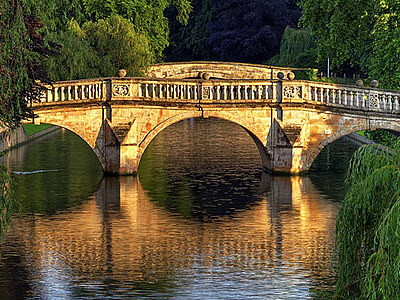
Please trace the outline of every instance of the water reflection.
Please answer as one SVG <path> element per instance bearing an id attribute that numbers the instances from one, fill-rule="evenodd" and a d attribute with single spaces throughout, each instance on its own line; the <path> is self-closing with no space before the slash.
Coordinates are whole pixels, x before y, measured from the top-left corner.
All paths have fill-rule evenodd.
<path id="1" fill-rule="evenodd" d="M 138 177 L 102 177 L 95 156 L 79 138 L 66 131 L 60 131 L 40 142 L 27 145 L 16 154 L 11 153 L 7 161 L 11 169 L 23 171 L 60 168 L 63 172 L 42 173 L 14 177 L 18 185 L 16 192 L 22 203 L 24 214 L 15 218 L 13 230 L 2 247 L 3 258 L 0 264 L 0 290 L 4 299 L 34 298 L 47 299 L 61 298 L 110 299 L 130 298 L 189 299 L 312 299 L 311 287 L 331 287 L 335 275 L 333 259 L 335 220 L 339 199 L 329 196 L 319 184 L 340 186 L 338 176 L 319 174 L 317 180 L 306 177 L 273 177 L 261 172 L 259 153 L 250 137 L 239 127 L 222 121 L 198 119 L 181 122 L 165 130 L 157 137 L 144 154 Z"/>
<path id="2" fill-rule="evenodd" d="M 257 204 L 232 216 L 221 218 L 216 222 L 203 223 L 182 218 L 167 211 L 148 199 L 136 177 L 104 178 L 94 196 L 73 211 L 51 217 L 33 215 L 15 220 L 15 228 L 5 249 L 1 274 L 5 277 L 4 267 L 13 259 L 13 253 L 17 252 L 21 260 L 19 272 L 24 275 L 21 281 L 31 283 L 29 295 L 33 297 L 50 298 L 84 297 L 88 298 L 133 296 L 192 299 L 265 297 L 274 296 L 309 297 L 309 287 L 319 285 L 333 275 L 329 264 L 333 247 L 331 235 L 334 230 L 336 203 L 317 198 L 318 192 L 308 178 L 271 177 L 267 176 L 262 179 L 267 192 Z M 1 279 L 1 288 L 11 295 L 13 291 Z M 218 294 L 216 288 L 224 290 L 223 294 Z"/>

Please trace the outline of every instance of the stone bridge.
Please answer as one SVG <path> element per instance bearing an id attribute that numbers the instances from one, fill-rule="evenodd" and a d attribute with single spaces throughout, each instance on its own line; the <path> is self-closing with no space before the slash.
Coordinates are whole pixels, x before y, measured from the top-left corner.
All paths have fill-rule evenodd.
<path id="1" fill-rule="evenodd" d="M 264 169 L 271 172 L 296 174 L 307 172 L 314 160 L 324 147 L 340 137 L 359 130 L 374 130 L 380 128 L 400 132 L 400 92 L 371 88 L 307 81 L 289 80 L 290 69 L 248 64 L 207 62 L 189 62 L 183 63 L 154 65 L 147 72 L 149 77 L 137 78 L 105 78 L 58 82 L 49 87 L 39 103 L 31 103 L 36 114 L 35 123 L 48 123 L 67 128 L 81 137 L 95 152 L 105 173 L 120 174 L 134 174 L 147 147 L 154 137 L 165 128 L 178 121 L 194 117 L 219 118 L 236 123 L 243 127 L 253 139 L 259 150 Z"/>

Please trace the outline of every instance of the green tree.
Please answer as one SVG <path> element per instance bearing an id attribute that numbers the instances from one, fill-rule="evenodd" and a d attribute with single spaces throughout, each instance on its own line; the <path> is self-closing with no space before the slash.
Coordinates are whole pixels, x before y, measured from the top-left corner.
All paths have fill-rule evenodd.
<path id="1" fill-rule="evenodd" d="M 303 11 L 301 21 L 306 27 L 310 27 L 317 40 L 319 57 L 320 61 L 330 58 L 334 66 L 340 67 L 346 64 L 357 65 L 372 78 L 378 79 L 383 87 L 399 88 L 400 78 L 400 49 L 399 30 L 398 25 L 400 13 L 400 3 L 395 0 L 320 0 L 300 0 L 299 4 Z"/>
<path id="2" fill-rule="evenodd" d="M 150 49 L 153 54 L 153 62 L 161 61 L 163 56 L 162 52 L 169 44 L 169 31 L 168 20 L 165 15 L 166 8 L 175 7 L 177 13 L 176 18 L 181 24 L 186 24 L 190 14 L 192 7 L 189 0 L 110 0 L 106 1 L 100 0 L 83 0 L 83 6 L 84 12 L 88 20 L 95 21 L 107 18 L 116 14 L 121 16 L 131 21 L 134 25 L 136 30 L 148 39 Z"/>
<path id="3" fill-rule="evenodd" d="M 271 59 L 268 63 L 274 65 L 288 67 L 310 68 L 314 68 L 318 67 L 317 60 L 317 44 L 314 37 L 309 29 L 297 29 L 287 26 L 284 32 L 280 47 L 280 53 Z"/>
<path id="4" fill-rule="evenodd" d="M 400 292 L 400 278 L 399 274 L 400 260 L 400 143 L 396 143 L 393 149 L 383 148 L 378 149 L 374 146 L 363 146 L 355 153 L 350 163 L 347 180 L 351 186 L 340 208 L 337 219 L 337 245 L 339 257 L 339 279 L 336 287 L 337 297 L 345 299 L 397 299 Z"/>
<path id="5" fill-rule="evenodd" d="M 41 32 L 42 26 L 37 16 L 40 15 L 41 10 L 38 3 L 34 1 L 22 0 L 2 0 L 0 3 L 0 126 L 6 126 L 12 128 L 18 126 L 22 120 L 33 116 L 33 113 L 29 106 L 30 102 L 37 101 L 44 88 L 37 81 L 48 81 L 46 74 L 41 67 L 40 63 L 43 58 L 53 53 L 49 45 L 45 41 Z M 11 222 L 11 217 L 18 204 L 12 196 L 10 178 L 5 167 L 0 166 L 0 237 L 3 237 L 4 233 Z"/>
<path id="6" fill-rule="evenodd" d="M 152 56 L 146 37 L 141 34 L 136 32 L 134 25 L 128 20 L 118 15 L 114 15 L 104 20 L 99 20 L 95 22 L 91 21 L 84 23 L 81 28 L 75 20 L 71 21 L 66 31 L 50 34 L 48 38 L 64 46 L 60 49 L 60 55 L 52 57 L 45 62 L 47 71 L 53 80 L 65 80 L 105 76 L 103 77 L 116 76 L 117 70 L 121 68 L 127 69 L 129 76 L 137 76 L 142 75 L 143 69 L 150 64 Z"/>

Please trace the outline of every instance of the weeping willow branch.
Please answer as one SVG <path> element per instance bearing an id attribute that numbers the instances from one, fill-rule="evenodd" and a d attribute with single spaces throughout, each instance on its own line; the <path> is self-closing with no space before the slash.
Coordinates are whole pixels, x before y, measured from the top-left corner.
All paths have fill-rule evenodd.
<path id="1" fill-rule="evenodd" d="M 337 298 L 354 299 L 396 299 L 400 293 L 400 162 L 400 146 L 398 142 L 393 149 L 383 148 L 378 149 L 374 146 L 362 146 L 352 157 L 347 175 L 347 181 L 350 185 L 350 189 L 347 194 L 338 213 L 336 235 L 336 243 L 339 256 L 339 277 L 336 289 Z"/>
<path id="2" fill-rule="evenodd" d="M 0 166 L 0 241 L 3 241 L 4 235 L 7 230 L 11 225 L 11 219 L 13 214 L 18 208 L 18 204 L 13 195 L 11 185 L 12 187 L 12 181 L 5 167 Z"/>

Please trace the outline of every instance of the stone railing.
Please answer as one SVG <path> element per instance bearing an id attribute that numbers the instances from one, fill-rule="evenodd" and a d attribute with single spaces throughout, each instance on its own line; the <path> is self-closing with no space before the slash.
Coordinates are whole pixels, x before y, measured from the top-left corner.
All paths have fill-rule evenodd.
<path id="1" fill-rule="evenodd" d="M 277 88 L 279 84 L 277 81 L 255 80 L 212 80 L 206 81 L 189 79 L 185 80 L 157 79 L 141 78 L 107 78 L 109 79 L 86 80 L 57 82 L 50 86 L 46 86 L 47 90 L 42 96 L 39 103 L 32 103 L 33 106 L 62 104 L 60 102 L 75 101 L 112 101 L 129 100 L 136 101 L 140 100 L 155 101 L 169 101 L 196 102 L 200 100 L 204 102 L 223 101 L 257 101 L 272 100 L 276 98 Z"/>
<path id="2" fill-rule="evenodd" d="M 42 96 L 39 103 L 32 103 L 33 106 L 41 105 L 49 103 L 49 104 L 53 104 L 57 102 L 76 101 L 81 101 L 106 100 L 106 83 L 104 80 L 94 79 L 88 79 L 86 80 L 66 81 L 54 83 L 52 86 L 46 85 L 45 86 L 47 89 Z"/>
<path id="3" fill-rule="evenodd" d="M 139 98 L 146 99 L 157 99 L 178 101 L 180 100 L 193 101 L 202 100 L 202 102 L 227 101 L 261 101 L 269 99 L 272 100 L 276 97 L 276 92 L 278 84 L 277 82 L 261 80 L 220 80 L 200 81 L 196 80 L 186 81 L 146 80 L 139 83 Z"/>
<path id="4" fill-rule="evenodd" d="M 47 91 L 43 94 L 40 103 L 33 103 L 34 106 L 59 104 L 72 101 L 86 102 L 95 101 L 163 101 L 196 103 L 200 101 L 204 103 L 225 103 L 262 102 L 289 103 L 308 103 L 352 109 L 396 113 L 400 112 L 400 92 L 362 87 L 305 81 L 273 80 L 231 80 L 165 79 L 143 78 L 105 78 L 60 82 L 56 82 L 51 86 L 47 86 Z"/>
<path id="5" fill-rule="evenodd" d="M 334 106 L 344 108 L 373 111 L 400 113 L 400 92 L 373 88 L 351 86 L 347 85 L 342 85 L 304 81 L 284 81 L 282 88 L 282 103 L 300 102 L 318 104 L 329 106 Z"/>

